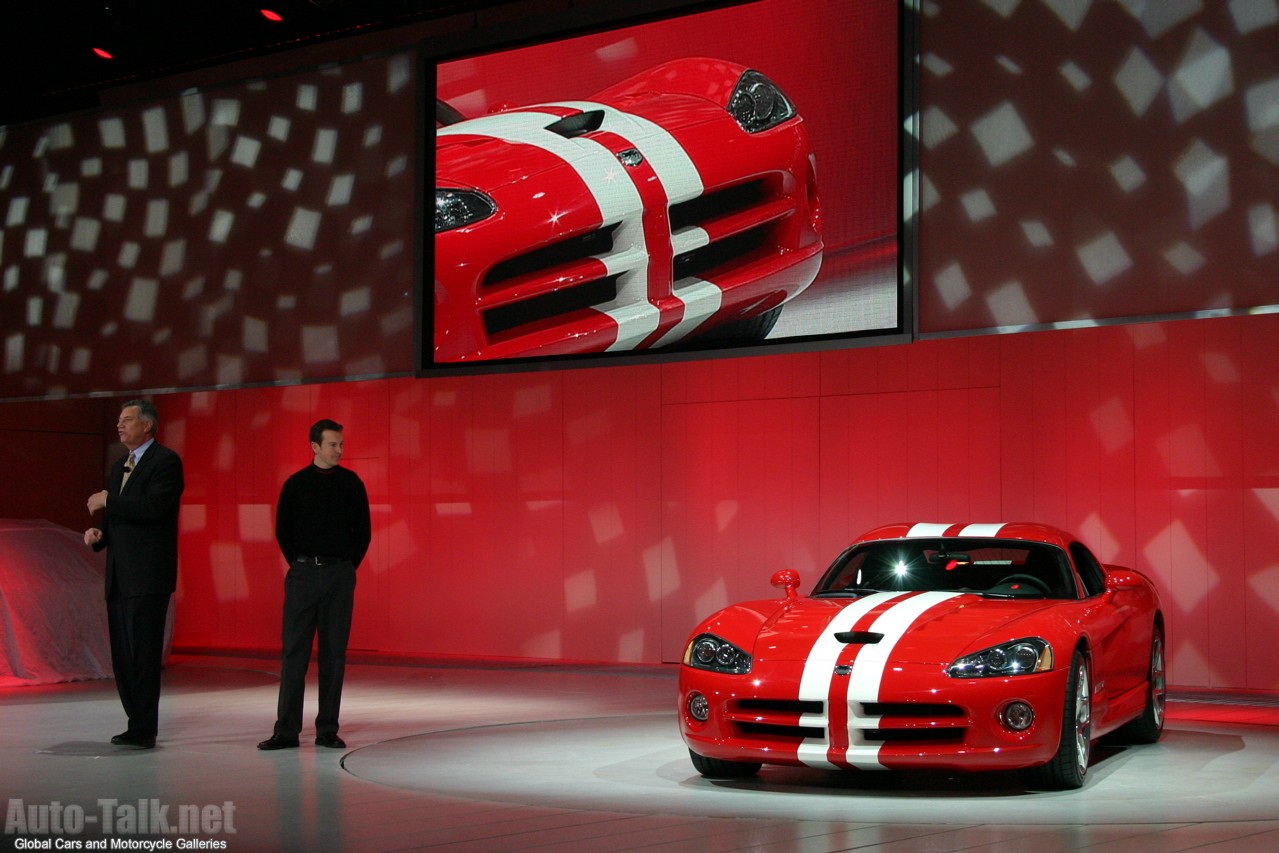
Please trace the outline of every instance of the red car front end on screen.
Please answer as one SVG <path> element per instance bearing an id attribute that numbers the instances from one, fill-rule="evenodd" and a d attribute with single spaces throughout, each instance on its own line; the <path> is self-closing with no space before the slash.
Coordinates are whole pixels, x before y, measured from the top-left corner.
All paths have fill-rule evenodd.
<path id="1" fill-rule="evenodd" d="M 757 72 L 717 59 L 686 59 L 665 63 L 586 99 L 507 109 L 476 118 L 448 121 L 437 127 L 434 343 L 437 363 L 641 349 L 673 345 L 716 330 L 738 340 L 765 336 L 783 305 L 804 290 L 818 274 L 823 248 L 814 156 L 803 121 L 781 90 Z"/>

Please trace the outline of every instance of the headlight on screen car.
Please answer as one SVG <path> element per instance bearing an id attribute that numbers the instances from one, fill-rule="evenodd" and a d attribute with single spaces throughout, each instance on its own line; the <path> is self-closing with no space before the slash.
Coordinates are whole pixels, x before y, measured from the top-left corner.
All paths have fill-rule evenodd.
<path id="1" fill-rule="evenodd" d="M 712 634 L 705 633 L 697 635 L 689 644 L 684 655 L 684 663 L 694 668 L 730 674 L 745 674 L 750 672 L 752 661 L 751 656 L 734 645 Z"/>
<path id="2" fill-rule="evenodd" d="M 1050 645 L 1044 640 L 1037 638 L 1023 638 L 991 647 L 957 659 L 947 669 L 947 675 L 958 678 L 1001 677 L 1020 675 L 1052 670 L 1053 664 L 1053 654 Z"/>
<path id="3" fill-rule="evenodd" d="M 769 129 L 794 116 L 796 112 L 791 102 L 773 82 L 759 72 L 751 70 L 745 72 L 739 80 L 729 101 L 728 110 L 741 127 L 748 133 L 754 133 Z"/>
<path id="4" fill-rule="evenodd" d="M 496 204 L 486 195 L 477 191 L 457 189 L 435 189 L 435 234 L 477 222 L 492 216 L 497 211 Z"/>

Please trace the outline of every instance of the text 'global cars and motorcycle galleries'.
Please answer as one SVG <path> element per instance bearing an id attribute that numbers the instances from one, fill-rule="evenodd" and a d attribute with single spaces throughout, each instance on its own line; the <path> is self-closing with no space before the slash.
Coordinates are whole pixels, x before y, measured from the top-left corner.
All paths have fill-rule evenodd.
<path id="1" fill-rule="evenodd" d="M 679 726 L 695 769 L 708 778 L 751 777 L 765 764 L 849 770 L 1019 771 L 1031 789 L 1071 789 L 1083 786 L 1094 740 L 1111 732 L 1128 744 L 1154 743 L 1161 736 L 1165 711 L 1164 617 L 1156 588 L 1134 569 L 1101 563 L 1077 538 L 1049 525 L 1026 523 L 970 524 L 892 524 L 865 533 L 835 559 L 808 596 L 798 595 L 799 573 L 783 569 L 771 578 L 785 598 L 737 603 L 712 615 L 694 629 L 688 641 L 679 677 Z"/>
<path id="2" fill-rule="evenodd" d="M 124 802 L 113 798 L 100 798 L 90 807 L 56 800 L 42 803 L 28 802 L 20 798 L 11 798 L 7 802 L 4 831 L 16 850 L 225 850 L 229 848 L 228 839 L 216 836 L 236 835 L 235 804 L 231 801 L 214 804 L 167 804 L 156 798 Z"/>

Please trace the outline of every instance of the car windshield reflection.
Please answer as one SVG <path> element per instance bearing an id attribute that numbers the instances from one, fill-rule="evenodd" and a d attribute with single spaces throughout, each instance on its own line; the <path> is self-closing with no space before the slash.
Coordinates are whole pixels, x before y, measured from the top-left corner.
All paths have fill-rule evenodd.
<path id="1" fill-rule="evenodd" d="M 1060 548 L 1046 544 L 1000 540 L 950 539 L 904 539 L 869 543 L 849 549 L 827 572 L 811 594 L 816 597 L 855 597 L 881 592 L 908 592 L 923 591 L 968 592 L 994 598 L 1074 599 L 1080 596 L 1068 558 Z"/>

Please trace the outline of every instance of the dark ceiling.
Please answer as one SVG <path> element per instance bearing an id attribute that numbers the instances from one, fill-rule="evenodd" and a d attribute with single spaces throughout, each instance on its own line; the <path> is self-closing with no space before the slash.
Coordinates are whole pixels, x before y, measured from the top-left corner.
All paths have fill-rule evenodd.
<path id="1" fill-rule="evenodd" d="M 91 107 L 100 104 L 102 91 L 382 29 L 510 4 L 487 0 L 2 0 L 0 8 L 0 127 Z M 94 53 L 96 47 L 115 57 L 108 60 Z M 266 9 L 281 18 L 273 21 L 261 12 Z"/>

